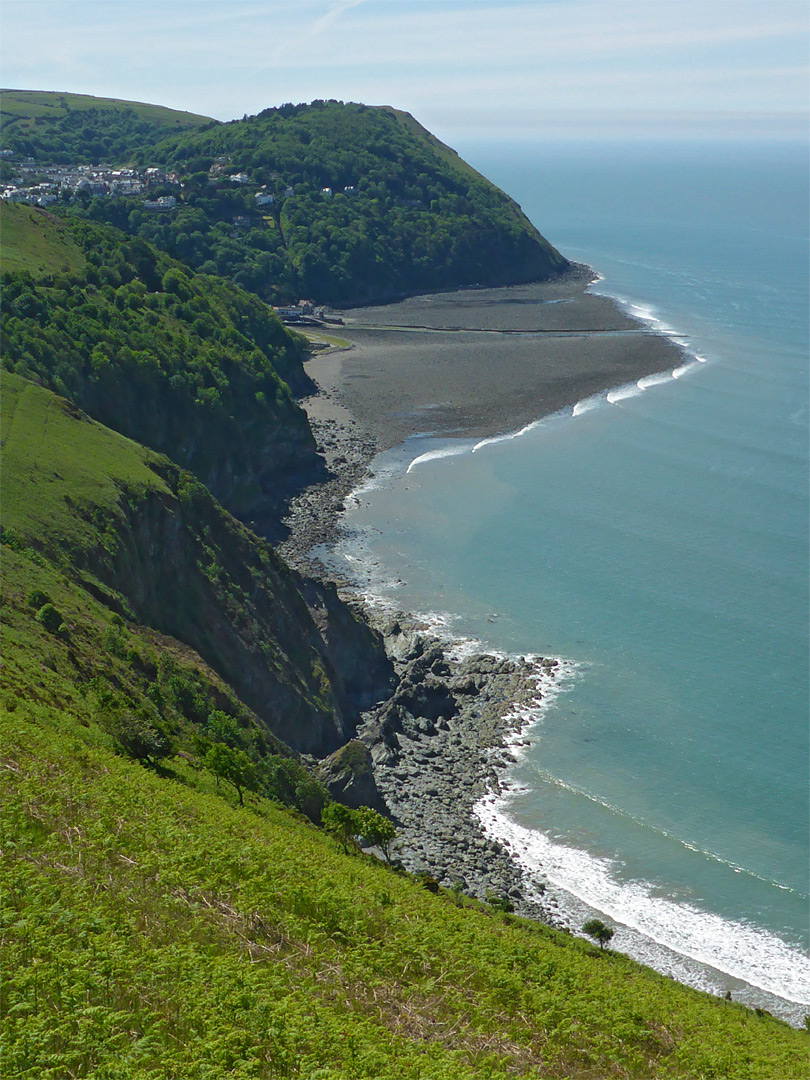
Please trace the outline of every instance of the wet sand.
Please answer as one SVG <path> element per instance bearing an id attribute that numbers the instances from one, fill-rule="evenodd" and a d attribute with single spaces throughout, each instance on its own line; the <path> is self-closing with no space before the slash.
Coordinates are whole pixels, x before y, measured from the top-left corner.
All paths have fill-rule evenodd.
<path id="1" fill-rule="evenodd" d="M 306 363 L 307 372 L 321 388 L 321 393 L 301 403 L 315 422 L 333 420 L 342 425 L 350 416 L 378 450 L 390 449 L 412 435 L 429 433 L 440 436 L 483 437 L 510 432 L 590 395 L 682 364 L 683 352 L 666 337 L 650 331 L 620 310 L 612 300 L 586 292 L 588 277 L 582 272 L 553 282 L 499 289 L 469 290 L 411 298 L 396 304 L 338 312 L 345 324 L 333 332 L 350 343 L 348 349 L 317 354 Z"/>

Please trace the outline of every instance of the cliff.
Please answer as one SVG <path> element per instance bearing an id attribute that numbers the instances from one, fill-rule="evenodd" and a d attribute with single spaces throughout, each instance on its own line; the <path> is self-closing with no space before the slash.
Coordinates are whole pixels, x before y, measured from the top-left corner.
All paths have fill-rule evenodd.
<path id="1" fill-rule="evenodd" d="M 169 462 L 90 420 L 62 399 L 14 375 L 3 373 L 4 538 L 10 549 L 57 569 L 69 586 L 70 602 L 79 605 L 70 637 L 81 640 L 82 607 L 94 599 L 124 621 L 156 631 L 188 646 L 222 679 L 257 718 L 266 731 L 295 751 L 324 755 L 352 738 L 359 710 L 388 695 L 392 673 L 378 635 L 339 604 L 331 588 L 304 584 L 267 545 L 224 511 L 199 482 Z M 91 664 L 104 679 L 104 656 L 88 643 Z M 137 679 L 129 692 L 129 707 L 139 707 Z M 73 677 L 83 683 L 80 662 Z"/>

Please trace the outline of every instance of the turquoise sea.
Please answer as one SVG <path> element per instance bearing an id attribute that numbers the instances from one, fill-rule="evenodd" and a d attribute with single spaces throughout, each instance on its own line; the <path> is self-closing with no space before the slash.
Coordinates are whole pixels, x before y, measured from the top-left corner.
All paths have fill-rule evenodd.
<path id="1" fill-rule="evenodd" d="M 503 653 L 553 655 L 566 661 L 560 691 L 539 708 L 504 795 L 478 807 L 489 830 L 508 841 L 530 875 L 541 868 L 574 925 L 596 910 L 617 927 L 615 946 L 691 984 L 768 1008 L 797 1022 L 810 1008 L 808 917 L 808 165 L 806 148 L 774 145 L 659 145 L 653 146 L 458 146 L 463 156 L 516 199 L 539 229 L 570 258 L 588 263 L 601 275 L 593 290 L 615 297 L 639 318 L 681 342 L 687 354 L 680 368 L 581 403 L 512 437 L 476 444 L 431 439 L 429 432 L 377 461 L 377 480 L 346 513 L 356 538 L 336 554 L 381 601 L 430 617 L 448 636 L 475 640 Z"/>

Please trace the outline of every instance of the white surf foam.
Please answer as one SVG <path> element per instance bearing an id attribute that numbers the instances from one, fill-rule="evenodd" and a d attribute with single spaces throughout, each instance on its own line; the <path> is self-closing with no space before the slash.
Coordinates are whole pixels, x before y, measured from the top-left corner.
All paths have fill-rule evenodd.
<path id="1" fill-rule="evenodd" d="M 668 383 L 672 377 L 672 373 L 668 371 L 644 377 L 638 380 L 637 384 L 640 389 L 645 390 L 655 386 L 662 385 Z"/>
<path id="2" fill-rule="evenodd" d="M 573 407 L 571 417 L 576 417 L 604 405 L 606 401 L 606 395 L 603 393 L 599 393 L 580 400 Z"/>
<path id="3" fill-rule="evenodd" d="M 706 361 L 701 360 L 693 360 L 673 370 L 671 374 L 673 379 L 678 379 L 699 369 L 700 365 Z"/>
<path id="4" fill-rule="evenodd" d="M 640 387 L 638 383 L 631 383 L 615 388 L 607 393 L 606 399 L 609 404 L 615 404 L 624 400 L 638 396 L 642 393 L 644 388 Z"/>
<path id="5" fill-rule="evenodd" d="M 457 456 L 468 452 L 471 448 L 469 442 L 464 442 L 458 444 L 442 447 L 428 451 L 418 456 L 411 461 L 406 470 L 406 473 L 410 473 L 416 466 L 431 461 L 449 457 Z M 473 446 L 473 450 L 477 447 Z"/>
<path id="6" fill-rule="evenodd" d="M 505 442 L 511 441 L 524 435 L 540 426 L 547 418 L 541 418 L 513 432 L 483 439 L 476 443 L 472 448 L 473 453 L 478 451 L 483 448 Z"/>
<path id="7" fill-rule="evenodd" d="M 614 942 L 617 948 L 661 970 L 671 966 L 662 953 L 656 958 L 645 945 L 644 939 L 777 997 L 806 1007 L 810 999 L 810 959 L 775 935 L 747 923 L 726 919 L 698 907 L 657 895 L 643 882 L 619 882 L 611 861 L 571 847 L 517 824 L 507 815 L 511 793 L 486 795 L 474 809 L 489 835 L 508 843 L 509 849 L 530 879 L 542 874 L 549 882 L 619 924 Z M 676 977 L 705 989 L 718 989 L 706 972 L 680 970 Z"/>

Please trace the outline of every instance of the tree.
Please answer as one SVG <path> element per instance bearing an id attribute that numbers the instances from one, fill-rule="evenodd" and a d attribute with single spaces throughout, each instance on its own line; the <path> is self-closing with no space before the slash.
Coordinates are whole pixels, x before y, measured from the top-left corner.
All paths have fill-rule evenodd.
<path id="1" fill-rule="evenodd" d="M 604 949 L 605 945 L 611 940 L 614 935 L 614 930 L 599 919 L 594 918 L 587 921 L 582 928 L 584 933 L 598 941 L 600 945 L 600 949 Z"/>
<path id="2" fill-rule="evenodd" d="M 324 807 L 321 816 L 323 829 L 340 842 L 345 853 L 356 846 L 355 837 L 360 831 L 356 813 L 342 804 L 334 802 Z"/>
<path id="3" fill-rule="evenodd" d="M 53 604 L 48 602 L 40 608 L 35 617 L 38 622 L 49 632 L 55 634 L 59 633 L 64 624 L 63 616 Z"/>
<path id="4" fill-rule="evenodd" d="M 223 779 L 229 783 L 236 789 L 240 805 L 243 805 L 243 789 L 251 789 L 255 783 L 255 768 L 253 764 L 244 752 L 221 743 L 214 743 L 209 749 L 205 757 L 205 765 L 215 776 L 218 784 L 219 780 Z"/>
<path id="5" fill-rule="evenodd" d="M 378 846 L 382 852 L 387 863 L 391 863 L 391 846 L 396 836 L 396 830 L 391 821 L 371 808 L 363 806 L 357 809 L 355 813 L 359 834 L 367 846 Z"/>
<path id="6" fill-rule="evenodd" d="M 173 751 L 170 740 L 160 731 L 142 714 L 127 711 L 110 716 L 105 723 L 106 728 L 124 752 L 133 759 L 155 765 L 159 759 L 170 757 Z"/>

